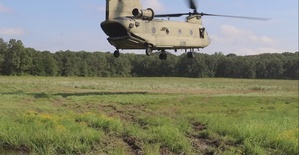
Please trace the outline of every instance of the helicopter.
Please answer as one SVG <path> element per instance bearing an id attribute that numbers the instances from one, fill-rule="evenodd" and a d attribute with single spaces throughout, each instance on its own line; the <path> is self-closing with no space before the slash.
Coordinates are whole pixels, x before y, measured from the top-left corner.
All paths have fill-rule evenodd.
<path id="1" fill-rule="evenodd" d="M 116 48 L 113 54 L 116 59 L 120 56 L 119 49 L 145 49 L 145 52 L 148 56 L 152 54 L 154 50 L 160 51 L 159 59 L 166 60 L 167 56 L 166 50 L 173 50 L 177 53 L 177 50 L 185 50 L 188 58 L 194 58 L 195 49 L 202 49 L 208 46 L 211 42 L 206 29 L 202 23 L 202 16 L 212 16 L 236 18 L 256 20 L 270 20 L 266 18 L 263 18 L 238 16 L 222 15 L 198 12 L 194 0 L 188 0 L 189 8 L 193 10 L 193 12 L 184 13 L 156 14 L 152 8 L 142 9 L 140 0 L 106 0 L 106 19 L 100 24 L 102 29 L 108 37 L 108 42 Z M 186 16 L 186 21 L 171 21 L 169 18 L 182 16 Z M 162 19 L 164 18 L 168 18 L 168 20 Z"/>

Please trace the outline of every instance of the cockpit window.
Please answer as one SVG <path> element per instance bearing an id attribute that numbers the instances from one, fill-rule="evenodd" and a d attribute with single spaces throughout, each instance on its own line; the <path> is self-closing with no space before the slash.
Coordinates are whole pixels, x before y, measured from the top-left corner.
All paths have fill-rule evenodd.
<path id="1" fill-rule="evenodd" d="M 205 28 L 200 28 L 199 30 L 199 34 L 200 38 L 204 38 L 205 30 Z"/>

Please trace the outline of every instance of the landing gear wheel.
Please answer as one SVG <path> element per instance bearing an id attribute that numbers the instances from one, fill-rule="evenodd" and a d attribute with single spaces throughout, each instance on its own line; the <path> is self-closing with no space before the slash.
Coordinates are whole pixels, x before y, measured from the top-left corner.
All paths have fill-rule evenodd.
<path id="1" fill-rule="evenodd" d="M 159 59 L 162 60 L 166 60 L 167 58 L 167 54 L 166 53 L 162 53 L 159 55 Z"/>
<path id="2" fill-rule="evenodd" d="M 187 56 L 189 59 L 194 58 L 194 53 L 193 52 L 189 52 L 188 51 Z"/>
<path id="3" fill-rule="evenodd" d="M 149 56 L 152 54 L 152 48 L 151 47 L 147 47 L 146 50 L 146 55 Z"/>
<path id="4" fill-rule="evenodd" d="M 113 55 L 114 55 L 115 58 L 119 58 L 120 54 L 119 50 L 115 50 Z"/>

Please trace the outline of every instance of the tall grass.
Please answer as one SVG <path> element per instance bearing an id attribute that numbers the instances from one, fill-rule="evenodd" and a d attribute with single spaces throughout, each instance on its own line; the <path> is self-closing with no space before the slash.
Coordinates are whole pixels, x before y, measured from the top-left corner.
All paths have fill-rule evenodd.
<path id="1" fill-rule="evenodd" d="M 0 77 L 0 155 L 3 151 L 24 152 L 35 154 L 148 154 L 269 154 L 298 154 L 298 82 L 286 80 L 207 79 L 169 78 L 70 78 L 58 77 L 54 78 L 42 77 Z"/>
<path id="2" fill-rule="evenodd" d="M 100 141 L 104 134 L 103 131 L 90 128 L 85 124 L 76 122 L 72 115 L 68 116 L 62 116 L 44 113 L 40 114 L 29 110 L 26 114 L 22 114 L 18 115 L 14 118 L 9 118 L 5 116 L 0 116 L 0 146 L 8 149 L 12 149 L 24 151 L 32 151 L 38 154 L 82 154 L 90 152 L 95 145 Z"/>
<path id="3" fill-rule="evenodd" d="M 195 117 L 202 122 L 207 124 L 209 129 L 209 134 L 213 135 L 215 133 L 220 137 L 232 137 L 235 141 L 236 144 L 241 144 L 245 146 L 243 153 L 248 154 L 298 154 L 298 114 L 294 111 L 290 111 L 290 108 L 285 110 L 280 110 L 248 112 L 244 112 L 237 114 L 224 114 L 222 113 L 210 115 L 204 114 L 200 114 Z"/>

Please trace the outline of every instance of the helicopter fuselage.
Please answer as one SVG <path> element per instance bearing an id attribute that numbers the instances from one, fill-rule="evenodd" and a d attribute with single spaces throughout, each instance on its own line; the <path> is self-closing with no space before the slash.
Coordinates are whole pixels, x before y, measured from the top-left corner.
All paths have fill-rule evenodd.
<path id="1" fill-rule="evenodd" d="M 203 48 L 208 46 L 210 42 L 206 29 L 201 25 L 201 16 L 191 16 L 187 18 L 186 22 L 183 22 L 157 19 L 147 20 L 137 19 L 133 17 L 120 17 L 112 19 L 108 19 L 100 24 L 104 32 L 107 34 L 109 43 L 117 49 L 145 49 L 150 46 L 153 50 L 184 49 L 190 49 Z"/>
<path id="2" fill-rule="evenodd" d="M 210 16 L 235 18 L 266 21 L 271 19 L 267 18 L 263 18 L 239 16 L 223 15 L 198 12 L 194 0 L 188 0 L 189 4 L 189 8 L 193 10 L 193 12 L 183 13 L 159 14 L 157 15 L 152 8 L 143 9 L 139 0 L 106 0 L 106 20 L 100 24 L 103 30 L 107 35 L 109 43 L 115 47 L 114 57 L 118 58 L 120 55 L 119 49 L 145 49 L 146 55 L 150 56 L 153 50 L 158 50 L 162 52 L 158 57 L 162 60 L 168 59 L 167 58 L 166 50 L 176 50 L 184 49 L 188 58 L 194 58 L 194 49 L 206 48 L 211 43 L 206 30 L 202 23 L 202 16 Z M 186 16 L 186 21 L 171 21 L 168 18 Z M 158 18 L 167 18 L 168 20 L 156 19 Z"/>

